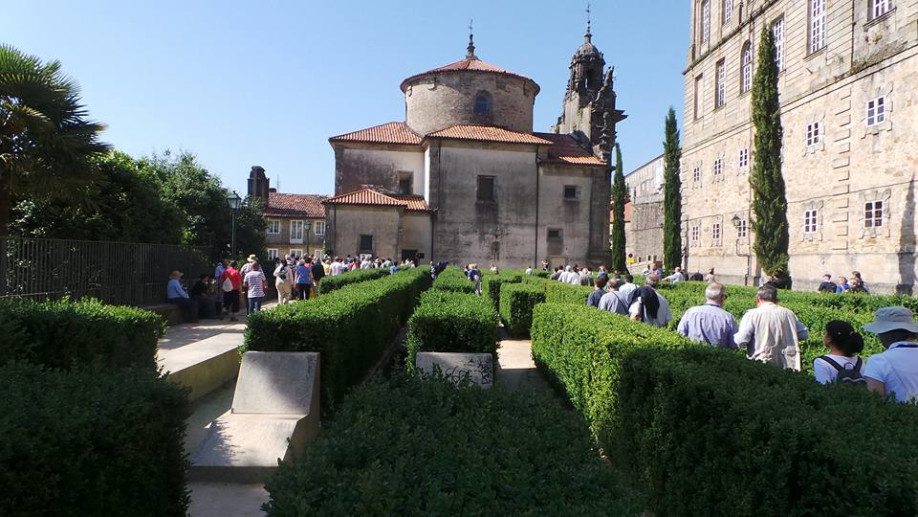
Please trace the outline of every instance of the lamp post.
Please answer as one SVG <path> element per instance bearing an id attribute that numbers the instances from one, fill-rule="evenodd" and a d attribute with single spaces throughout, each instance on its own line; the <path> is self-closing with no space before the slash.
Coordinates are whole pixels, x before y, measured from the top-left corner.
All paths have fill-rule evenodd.
<path id="1" fill-rule="evenodd" d="M 227 195 L 227 201 L 232 212 L 231 239 L 231 257 L 234 261 L 236 257 L 236 244 L 235 221 L 236 214 L 242 203 L 242 198 L 234 191 Z"/>
<path id="2" fill-rule="evenodd" d="M 309 219 L 304 222 L 305 240 L 305 252 L 304 256 L 310 256 L 309 243 L 310 239 L 309 238 L 309 233 L 312 223 Z"/>

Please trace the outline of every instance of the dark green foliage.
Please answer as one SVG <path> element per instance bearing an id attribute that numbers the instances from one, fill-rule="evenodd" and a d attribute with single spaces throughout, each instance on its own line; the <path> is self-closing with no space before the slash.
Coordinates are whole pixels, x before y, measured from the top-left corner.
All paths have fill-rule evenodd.
<path id="1" fill-rule="evenodd" d="M 379 381 L 360 386 L 346 399 L 340 411 L 299 463 L 282 461 L 278 473 L 265 484 L 271 498 L 266 508 L 271 517 L 290 517 L 307 515 L 402 516 L 504 515 L 572 515 L 595 516 L 640 515 L 640 508 L 631 500 L 616 472 L 595 451 L 581 419 L 541 392 L 526 391 L 510 392 L 497 385 L 486 391 L 470 385 L 457 388 L 444 382 L 397 378 L 387 382 Z"/>
<path id="2" fill-rule="evenodd" d="M 664 266 L 670 270 L 682 264 L 682 245 L 681 212 L 682 203 L 681 192 L 680 164 L 681 156 L 680 137 L 674 110 L 671 106 L 665 120 L 664 161 L 664 221 L 663 232 L 664 244 L 663 258 Z"/>
<path id="3" fill-rule="evenodd" d="M 436 290 L 453 292 L 470 294 L 474 294 L 474 283 L 460 269 L 453 267 L 449 267 L 438 275 L 433 284 L 432 289 Z"/>
<path id="4" fill-rule="evenodd" d="M 499 313 L 500 307 L 500 299 L 501 285 L 505 283 L 522 283 L 524 275 L 520 274 L 515 274 L 505 271 L 497 275 L 489 274 L 484 274 L 483 280 L 485 289 L 495 311 Z"/>
<path id="5" fill-rule="evenodd" d="M 613 220 L 611 240 L 611 252 L 612 256 L 611 271 L 619 273 L 627 272 L 626 253 L 625 218 L 625 204 L 627 200 L 627 188 L 625 183 L 620 146 L 617 142 L 615 146 L 616 162 L 612 190 Z"/>
<path id="6" fill-rule="evenodd" d="M 500 317 L 507 327 L 509 334 L 514 337 L 523 337 L 528 336 L 532 320 L 532 311 L 537 304 L 545 302 L 546 298 L 544 287 L 527 283 L 517 284 L 508 283 L 501 286 Z"/>
<path id="7" fill-rule="evenodd" d="M 797 516 L 808 515 L 915 515 L 918 510 L 918 434 L 918 412 L 914 407 L 884 402 L 874 394 L 837 385 L 820 386 L 804 375 L 747 360 L 725 351 L 702 346 L 678 351 L 651 349 L 637 351 L 625 359 L 620 369 L 617 448 L 628 461 L 640 485 L 647 488 L 651 511 L 658 515 Z"/>
<path id="8" fill-rule="evenodd" d="M 0 365 L 12 361 L 23 361 L 55 368 L 68 369 L 77 365 L 95 364 L 108 368 L 138 367 L 156 370 L 155 357 L 157 342 L 164 332 L 164 322 L 156 313 L 135 308 L 105 305 L 97 301 L 59 302 L 7 301 L 0 304 Z"/>
<path id="9" fill-rule="evenodd" d="M 145 516 L 185 516 L 188 503 L 185 481 L 188 466 L 183 450 L 183 442 L 187 404 L 184 390 L 160 377 L 151 368 L 102 370 L 75 369 L 69 372 L 46 370 L 39 366 L 19 363 L 0 366 L 0 383 L 5 389 L 0 401 L 0 457 L 0 515 L 29 517 Z"/>
<path id="10" fill-rule="evenodd" d="M 278 306 L 269 311 L 262 311 L 248 316 L 244 345 L 241 350 L 309 352 L 321 352 L 321 374 L 322 406 L 327 410 L 352 386 L 360 381 L 368 370 L 380 357 L 399 329 L 409 319 L 421 292 L 429 288 L 431 281 L 430 272 L 420 269 L 413 269 L 376 280 L 350 285 L 311 300 Z"/>
<path id="11" fill-rule="evenodd" d="M 355 270 L 335 276 L 325 276 L 319 283 L 318 290 L 319 294 L 326 294 L 348 285 L 377 279 L 391 275 L 387 269 L 377 269 L 363 269 Z"/>
<path id="12" fill-rule="evenodd" d="M 585 305 L 589 295 L 596 288 L 588 286 L 574 286 L 555 281 L 549 281 L 545 283 L 546 302 L 553 303 L 568 303 L 572 304 Z"/>
<path id="13" fill-rule="evenodd" d="M 753 246 L 760 267 L 769 275 L 780 273 L 788 277 L 788 257 L 789 236 L 785 184 L 782 172 L 782 143 L 783 133 L 778 86 L 778 70 L 776 62 L 776 49 L 771 28 L 767 25 L 763 27 L 752 91 L 752 119 L 755 130 L 753 170 L 749 179 L 753 194 L 753 209 L 754 217 L 751 225 L 755 236 Z"/>
<path id="14" fill-rule="evenodd" d="M 413 370 L 417 352 L 466 352 L 495 354 L 497 349 L 496 335 L 497 315 L 487 299 L 473 294 L 465 294 L 432 289 L 421 296 L 421 303 L 409 319 L 406 346 L 408 350 L 407 366 L 409 370 Z"/>

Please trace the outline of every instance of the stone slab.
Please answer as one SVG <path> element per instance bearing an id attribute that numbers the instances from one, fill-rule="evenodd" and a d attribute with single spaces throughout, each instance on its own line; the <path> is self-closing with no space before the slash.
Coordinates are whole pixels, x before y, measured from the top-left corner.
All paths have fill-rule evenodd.
<path id="1" fill-rule="evenodd" d="M 189 399 L 193 401 L 215 390 L 237 376 L 239 369 L 239 359 L 238 348 L 243 342 L 243 333 L 223 333 L 174 349 L 158 349 L 158 363 L 168 375 L 170 381 L 191 388 Z"/>
<path id="2" fill-rule="evenodd" d="M 244 355 L 234 395 L 232 412 L 244 414 L 300 414 L 307 415 L 314 411 L 318 411 L 319 393 L 319 354 L 315 352 L 263 352 L 251 351 Z"/>
<path id="3" fill-rule="evenodd" d="M 483 388 L 490 388 L 494 378 L 494 363 L 492 354 L 480 353 L 421 352 L 418 352 L 416 360 L 416 367 L 425 375 L 433 375 L 437 371 L 457 383 L 465 379 Z"/>

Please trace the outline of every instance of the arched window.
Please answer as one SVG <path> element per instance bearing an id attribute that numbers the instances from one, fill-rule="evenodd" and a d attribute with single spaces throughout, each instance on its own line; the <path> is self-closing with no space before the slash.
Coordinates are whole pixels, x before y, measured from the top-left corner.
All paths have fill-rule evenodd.
<path id="1" fill-rule="evenodd" d="M 480 92 L 476 97 L 475 101 L 474 110 L 474 114 L 489 114 L 491 111 L 491 100 L 490 95 L 486 92 Z"/>
<path id="2" fill-rule="evenodd" d="M 751 44 L 748 40 L 743 46 L 741 58 L 741 93 L 745 93 L 751 90 L 753 73 L 753 60 Z"/>

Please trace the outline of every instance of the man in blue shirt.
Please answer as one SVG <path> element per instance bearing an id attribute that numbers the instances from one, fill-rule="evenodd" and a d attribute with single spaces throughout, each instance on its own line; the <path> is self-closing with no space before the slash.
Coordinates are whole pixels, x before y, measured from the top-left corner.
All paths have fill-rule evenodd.
<path id="1" fill-rule="evenodd" d="M 869 358 L 863 372 L 863 376 L 867 381 L 868 389 L 900 403 L 906 403 L 918 399 L 918 325 L 911 311 L 904 307 L 884 307 L 876 312 L 875 321 L 864 325 L 863 330 L 877 334 L 879 340 L 886 350 Z"/>
<path id="2" fill-rule="evenodd" d="M 605 293 L 605 288 L 609 280 L 608 275 L 602 275 L 595 278 L 594 282 L 595 290 L 587 297 L 587 305 L 593 307 L 599 307 L 601 299 Z"/>
<path id="3" fill-rule="evenodd" d="M 167 299 L 168 303 L 178 305 L 182 311 L 184 320 L 189 322 L 198 323 L 198 313 L 199 307 L 196 301 L 191 299 L 182 286 L 180 280 L 183 275 L 180 271 L 176 270 L 171 273 L 169 281 L 167 285 Z"/>
<path id="4" fill-rule="evenodd" d="M 688 309 L 684 314 L 678 325 L 677 330 L 680 334 L 694 341 L 721 348 L 736 349 L 734 336 L 738 330 L 735 318 L 721 307 L 727 297 L 724 285 L 714 282 L 705 289 L 706 304 Z"/>

